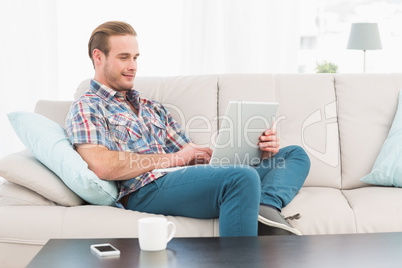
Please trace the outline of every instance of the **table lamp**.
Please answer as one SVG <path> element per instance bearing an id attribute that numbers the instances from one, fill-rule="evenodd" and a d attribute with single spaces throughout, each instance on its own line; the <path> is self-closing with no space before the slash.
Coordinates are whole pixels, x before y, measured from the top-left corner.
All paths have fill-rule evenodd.
<path id="1" fill-rule="evenodd" d="M 366 50 L 373 50 L 382 49 L 382 46 L 377 23 L 352 23 L 348 42 L 347 49 L 363 50 L 364 54 L 363 71 L 365 74 L 366 62 Z"/>

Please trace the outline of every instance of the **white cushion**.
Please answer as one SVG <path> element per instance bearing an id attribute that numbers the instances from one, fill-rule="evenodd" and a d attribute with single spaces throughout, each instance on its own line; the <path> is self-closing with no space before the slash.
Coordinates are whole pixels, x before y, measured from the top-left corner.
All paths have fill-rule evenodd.
<path id="1" fill-rule="evenodd" d="M 22 186 L 33 191 L 46 198 L 58 204 L 65 206 L 77 206 L 85 203 L 84 201 L 73 192 L 61 181 L 59 177 L 36 159 L 29 151 L 26 150 L 18 153 L 11 154 L 0 160 L 0 176 L 4 177 L 6 180 Z"/>
<path id="2" fill-rule="evenodd" d="M 56 204 L 35 192 L 19 185 L 15 184 L 11 182 L 6 181 L 0 185 L 0 206 L 55 206 Z"/>

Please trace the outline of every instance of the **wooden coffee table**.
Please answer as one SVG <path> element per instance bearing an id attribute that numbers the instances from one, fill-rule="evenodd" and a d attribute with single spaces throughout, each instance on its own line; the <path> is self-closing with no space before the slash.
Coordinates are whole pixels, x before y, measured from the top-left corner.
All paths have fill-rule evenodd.
<path id="1" fill-rule="evenodd" d="M 375 234 L 332 235 L 300 236 L 279 236 L 257 237 L 227 238 L 174 238 L 168 245 L 167 250 L 158 252 L 149 252 L 141 251 L 137 239 L 51 239 L 35 257 L 27 267 L 38 267 L 42 268 L 49 267 L 86 267 L 198 267 L 295 267 L 299 268 L 306 267 L 366 267 L 402 267 L 402 233 L 377 233 Z M 91 252 L 90 244 L 110 243 L 121 251 L 120 257 L 99 257 Z"/>

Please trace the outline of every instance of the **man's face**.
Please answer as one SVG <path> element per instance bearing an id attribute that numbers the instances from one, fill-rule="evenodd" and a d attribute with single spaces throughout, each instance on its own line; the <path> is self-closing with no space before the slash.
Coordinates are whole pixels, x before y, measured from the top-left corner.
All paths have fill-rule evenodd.
<path id="1" fill-rule="evenodd" d="M 102 61 L 99 67 L 100 67 L 98 79 L 104 84 L 110 88 L 117 91 L 126 91 L 132 89 L 137 69 L 137 59 L 139 55 L 138 43 L 136 37 L 129 35 L 125 35 L 121 36 L 109 36 L 109 46 L 110 50 L 107 58 L 102 52 Z"/>

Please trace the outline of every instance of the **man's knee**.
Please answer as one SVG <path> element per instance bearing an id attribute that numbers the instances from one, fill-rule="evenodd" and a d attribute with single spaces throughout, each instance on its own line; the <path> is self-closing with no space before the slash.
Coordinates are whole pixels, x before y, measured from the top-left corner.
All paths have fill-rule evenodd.
<path id="1" fill-rule="evenodd" d="M 309 157 L 303 148 L 297 145 L 293 145 L 282 148 L 281 150 L 284 150 L 288 158 L 291 158 L 296 159 L 305 163 L 306 166 L 310 167 L 311 164 L 310 161 Z"/>
<path id="2" fill-rule="evenodd" d="M 261 188 L 261 181 L 259 175 L 255 169 L 249 166 L 244 165 L 246 166 L 241 166 L 233 167 L 230 172 L 231 173 L 230 177 L 232 177 L 235 182 L 241 185 L 243 185 L 254 190 L 259 192 Z"/>
<path id="3" fill-rule="evenodd" d="M 289 163 L 293 163 L 286 166 L 289 167 L 293 167 L 293 172 L 297 172 L 299 176 L 295 176 L 295 178 L 300 178 L 298 179 L 304 183 L 304 182 L 310 170 L 311 164 L 310 160 L 307 154 L 303 148 L 299 146 L 295 145 L 285 147 L 287 151 L 286 157 L 286 162 Z"/>

